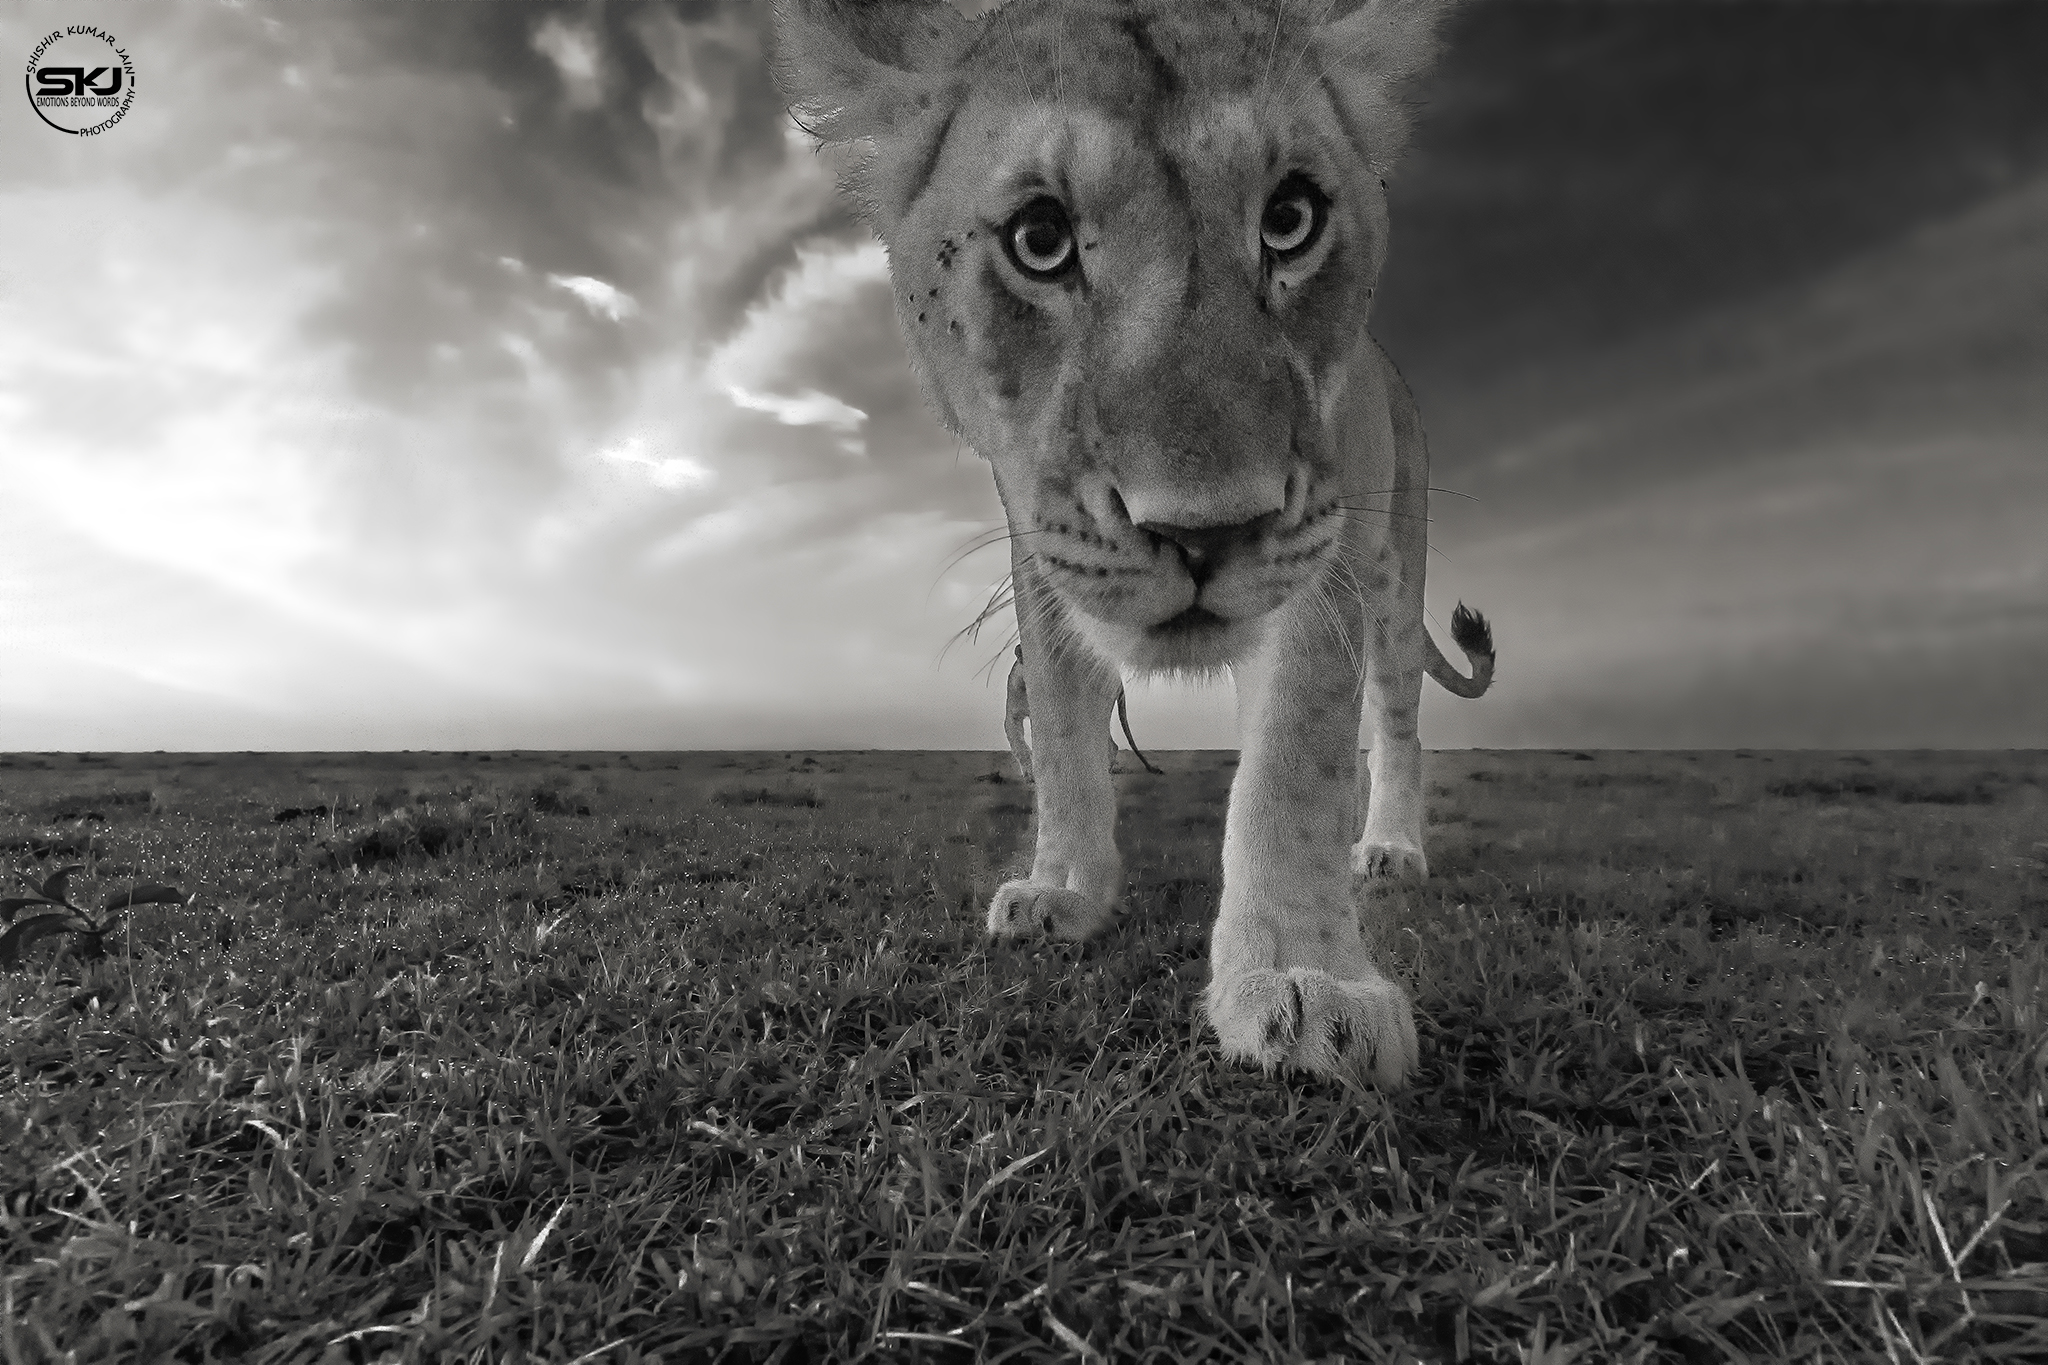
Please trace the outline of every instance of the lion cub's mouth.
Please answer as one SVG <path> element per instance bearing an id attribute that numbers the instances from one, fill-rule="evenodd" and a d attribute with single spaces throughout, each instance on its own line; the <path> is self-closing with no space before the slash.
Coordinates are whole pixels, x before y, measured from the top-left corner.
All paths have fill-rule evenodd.
<path id="1" fill-rule="evenodd" d="M 1228 625 L 1227 619 L 1199 605 L 1192 605 L 1172 617 L 1148 627 L 1145 632 L 1152 637 L 1181 638 L 1197 635 Z"/>

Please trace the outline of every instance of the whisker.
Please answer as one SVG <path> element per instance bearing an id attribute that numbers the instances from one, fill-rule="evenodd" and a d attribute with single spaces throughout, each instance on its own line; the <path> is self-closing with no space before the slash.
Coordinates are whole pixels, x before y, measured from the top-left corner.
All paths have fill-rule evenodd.
<path id="1" fill-rule="evenodd" d="M 1316 609 L 1326 628 L 1338 636 L 1341 641 L 1343 634 L 1340 608 L 1332 601 L 1325 584 L 1317 583 L 1309 594 L 1309 601 Z"/>
<path id="2" fill-rule="evenodd" d="M 1054 45 L 1055 107 L 1065 106 L 1064 87 L 1064 65 L 1063 54 L 1068 6 L 1065 0 L 1061 2 L 1061 23 L 1055 27 L 1053 39 Z"/>
<path id="3" fill-rule="evenodd" d="M 978 642 L 978 637 L 981 626 L 1004 610 L 1015 606 L 1016 598 L 1013 592 L 989 603 L 974 619 L 967 628 L 969 643 Z"/>
<path id="4" fill-rule="evenodd" d="M 941 580 L 966 559 L 977 553 L 1009 539 L 1011 534 L 1004 528 L 976 533 L 964 547 L 952 553 L 936 574 L 927 592 L 927 603 Z"/>
<path id="5" fill-rule="evenodd" d="M 1016 73 L 1025 79 L 1033 101 L 1043 98 L 1025 63 L 1016 41 L 1016 10 L 1007 8 L 994 12 L 994 26 L 1000 30 L 1010 53 Z"/>
<path id="6" fill-rule="evenodd" d="M 971 676 L 986 676 L 986 681 L 993 682 L 993 669 L 1001 660 L 1010 654 L 1021 638 L 1019 632 L 1012 630 L 1002 646 L 998 650 L 986 663 Z"/>
<path id="7" fill-rule="evenodd" d="M 977 643 L 981 626 L 1007 608 L 1014 604 L 1015 598 L 1011 596 L 991 601 L 967 624 L 954 632 L 941 649 L 939 659 L 941 664 L 954 646 L 962 643 L 971 644 Z"/>
<path id="8" fill-rule="evenodd" d="M 1262 98 L 1269 96 L 1273 63 L 1277 50 L 1282 21 L 1286 11 L 1288 0 L 1280 0 L 1275 8 L 1274 25 L 1269 38 L 1269 49 L 1259 88 Z M 1266 111 L 1262 104 L 1261 112 L 1262 116 Z"/>
<path id="9" fill-rule="evenodd" d="M 970 553 L 975 549 L 998 542 L 1013 533 L 1008 523 L 1004 521 L 992 525 L 971 535 L 963 542 L 956 552 L 961 554 Z"/>
<path id="10" fill-rule="evenodd" d="M 1331 505 L 1339 510 L 1347 512 L 1367 513 L 1375 515 L 1411 519 L 1432 520 L 1425 514 L 1406 512 L 1391 508 L 1383 508 L 1340 503 Z"/>
<path id="11" fill-rule="evenodd" d="M 1377 515 L 1414 517 L 1415 514 L 1394 513 L 1386 509 L 1368 509 L 1355 509 L 1358 511 Z M 1450 562 L 1448 557 L 1436 545 L 1425 542 L 1428 551 L 1441 557 Z M 1424 522 L 1433 523 L 1433 518 L 1421 518 Z M 1347 520 L 1351 519 L 1347 513 Z"/>
<path id="12" fill-rule="evenodd" d="M 1301 45 L 1283 73 L 1279 89 L 1280 94 L 1291 106 L 1308 84 L 1306 77 L 1298 85 L 1294 77 L 1313 44 L 1316 33 L 1329 19 L 1335 10 L 1336 0 L 1325 0 L 1319 10 L 1308 22 Z M 1271 108 L 1270 95 L 1262 114 Z"/>
<path id="13" fill-rule="evenodd" d="M 940 571 L 941 577 L 965 558 L 993 545 L 1031 535 L 1044 534 L 1041 530 L 1033 529 L 1022 531 L 1013 530 L 1006 524 L 975 533 L 957 550 Z"/>
<path id="14" fill-rule="evenodd" d="M 1350 587 L 1354 602 L 1362 609 L 1366 596 L 1364 584 L 1359 578 L 1356 565 L 1346 558 L 1346 551 L 1356 554 L 1356 550 L 1339 542 L 1338 553 L 1332 558 L 1331 571 L 1341 576 Z"/>
<path id="15" fill-rule="evenodd" d="M 1355 674 L 1363 672 L 1363 662 L 1361 652 L 1361 642 L 1353 637 L 1342 603 L 1330 594 L 1327 582 L 1318 581 L 1315 585 L 1312 597 L 1320 607 L 1330 628 L 1336 635 Z"/>
<path id="16" fill-rule="evenodd" d="M 1005 541 L 1015 541 L 1030 535 L 1047 534 L 1040 530 L 1011 531 L 1006 527 L 977 533 L 970 540 L 966 547 L 956 552 L 937 573 L 928 588 L 926 599 L 927 605 L 937 587 L 947 574 L 972 555 Z"/>
<path id="17" fill-rule="evenodd" d="M 1040 580 L 1029 580 L 1021 587 L 1016 583 L 1014 571 L 1002 576 L 991 589 L 984 605 L 968 623 L 953 633 L 942 648 L 939 657 L 941 664 L 953 647 L 964 642 L 968 644 L 978 643 L 980 627 L 1007 609 L 1027 607 L 1033 603 L 1050 600 L 1051 587 Z"/>
<path id="18" fill-rule="evenodd" d="M 1427 485 L 1426 492 L 1458 497 L 1476 503 L 1484 501 L 1474 495 L 1457 490 L 1431 485 Z M 1410 490 L 1396 488 L 1390 489 L 1357 490 L 1350 496 L 1392 496 Z"/>
<path id="19" fill-rule="evenodd" d="M 1352 595 L 1348 604 L 1353 620 L 1359 624 L 1360 634 L 1355 648 L 1361 657 L 1355 661 L 1362 675 L 1364 667 L 1363 652 L 1367 648 L 1363 625 L 1369 616 L 1367 588 L 1359 576 L 1360 563 L 1353 561 L 1360 559 L 1360 552 L 1354 547 L 1339 543 L 1339 554 L 1333 559 L 1333 567 L 1351 587 Z"/>

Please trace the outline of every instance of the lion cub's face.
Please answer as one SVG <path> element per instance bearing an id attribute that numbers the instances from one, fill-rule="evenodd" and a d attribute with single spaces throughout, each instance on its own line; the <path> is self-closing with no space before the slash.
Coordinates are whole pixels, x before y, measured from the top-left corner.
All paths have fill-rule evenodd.
<path id="1" fill-rule="evenodd" d="M 1400 131 L 1388 82 L 1340 89 L 1328 72 L 1356 60 L 1357 33 L 1305 27 L 1284 5 L 1173 0 L 1016 0 L 975 27 L 952 32 L 938 7 L 913 7 L 927 28 L 877 47 L 883 68 L 917 73 L 889 107 L 861 188 L 889 248 L 896 309 L 922 388 L 941 417 L 992 463 L 1014 536 L 1067 622 L 1107 658 L 1142 668 L 1204 668 L 1235 660 L 1259 640 L 1263 617 L 1330 574 L 1349 501 L 1385 484 L 1392 448 L 1385 429 L 1345 430 L 1343 418 L 1378 371 L 1358 363 L 1386 236 L 1382 171 Z M 814 13 L 847 11 L 830 0 L 795 0 L 784 32 Z"/>

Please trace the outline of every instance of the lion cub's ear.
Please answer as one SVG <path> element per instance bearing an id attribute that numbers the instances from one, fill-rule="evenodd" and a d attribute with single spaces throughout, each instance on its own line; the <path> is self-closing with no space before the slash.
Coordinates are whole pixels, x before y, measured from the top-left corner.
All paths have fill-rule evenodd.
<path id="1" fill-rule="evenodd" d="M 1319 61 L 1356 132 L 1365 138 L 1369 160 L 1377 173 L 1386 176 L 1407 141 L 1410 124 L 1407 100 L 1414 86 L 1432 65 L 1440 46 L 1438 31 L 1444 18 L 1461 0 L 1355 0 L 1319 29 L 1312 40 Z"/>
<path id="2" fill-rule="evenodd" d="M 971 27 L 945 0 L 776 0 L 773 13 L 776 38 L 775 78 L 800 123 L 828 143 L 884 136 L 900 130 L 928 102 L 944 64 Z"/>

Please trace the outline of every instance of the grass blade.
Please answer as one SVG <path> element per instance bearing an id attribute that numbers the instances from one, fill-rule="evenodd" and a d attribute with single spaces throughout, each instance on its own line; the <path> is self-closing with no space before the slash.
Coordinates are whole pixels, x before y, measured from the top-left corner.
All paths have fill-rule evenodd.
<path id="1" fill-rule="evenodd" d="M 110 893 L 101 907 L 105 913 L 137 905 L 154 904 L 185 904 L 189 897 L 177 888 L 163 884 L 149 883 L 139 883 L 126 890 Z"/>
<path id="2" fill-rule="evenodd" d="M 34 916 L 16 924 L 0 936 L 0 968 L 11 969 L 19 964 L 20 954 L 38 939 L 62 932 L 86 932 L 92 927 L 79 916 L 66 912 Z"/>
<path id="3" fill-rule="evenodd" d="M 83 864 L 74 864 L 62 867 L 49 875 L 41 885 L 39 889 L 44 898 L 62 903 L 68 901 L 68 881 L 71 874 L 83 870 Z"/>

